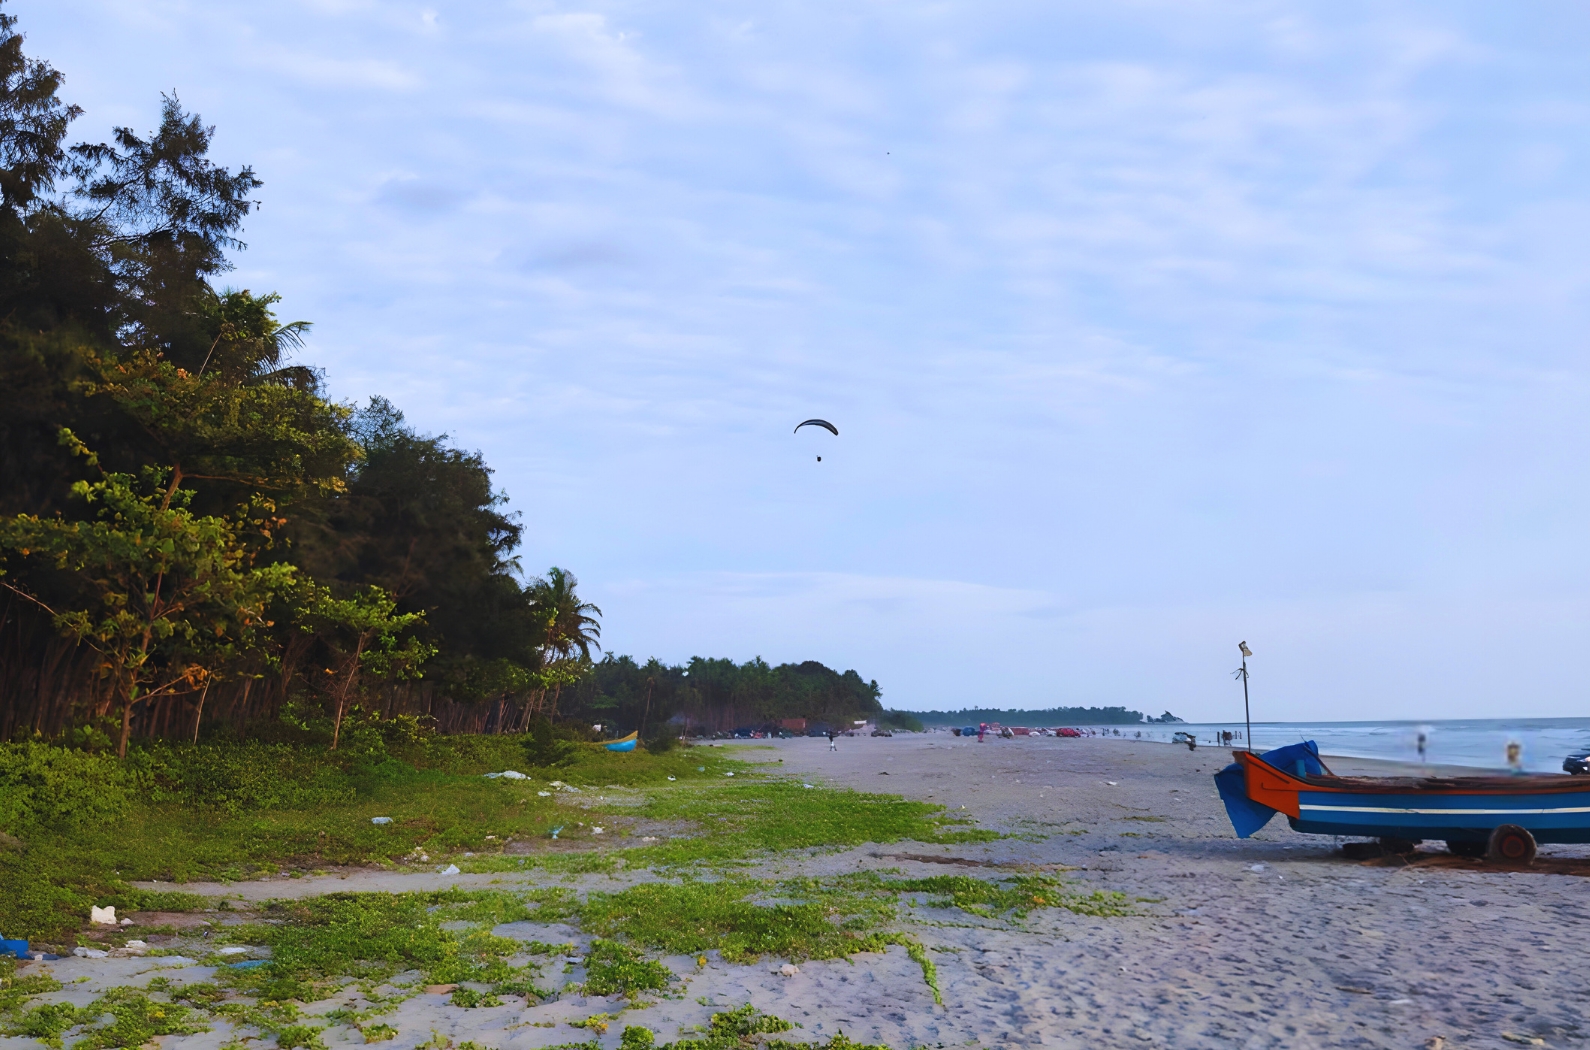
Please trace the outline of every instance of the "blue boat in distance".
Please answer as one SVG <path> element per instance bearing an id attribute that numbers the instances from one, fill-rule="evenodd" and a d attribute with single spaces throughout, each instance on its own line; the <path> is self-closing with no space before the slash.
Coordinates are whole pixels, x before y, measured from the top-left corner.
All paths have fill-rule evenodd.
<path id="1" fill-rule="evenodd" d="M 1257 755 L 1246 751 L 1234 752 L 1235 761 L 1214 777 L 1238 837 L 1245 839 L 1264 826 L 1277 812 L 1285 814 L 1293 830 L 1310 834 L 1375 837 L 1393 851 L 1406 851 L 1423 840 L 1444 840 L 1453 854 L 1526 864 L 1533 859 L 1536 843 L 1590 843 L 1590 777 L 1543 775 L 1502 775 L 1459 777 L 1345 777 L 1332 774 L 1321 762 L 1316 745 L 1310 740 Z"/>

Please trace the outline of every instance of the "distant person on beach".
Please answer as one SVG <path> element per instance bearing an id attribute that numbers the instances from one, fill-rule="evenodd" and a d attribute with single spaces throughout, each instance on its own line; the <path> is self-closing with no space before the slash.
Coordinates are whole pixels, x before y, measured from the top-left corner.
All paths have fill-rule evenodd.
<path id="1" fill-rule="evenodd" d="M 1417 750 L 1421 763 L 1426 760 L 1427 736 L 1425 732 L 1421 731 L 1417 734 L 1416 743 Z"/>
<path id="2" fill-rule="evenodd" d="M 827 735 L 829 744 L 829 751 L 837 751 L 836 741 L 837 733 L 834 729 L 830 729 Z"/>

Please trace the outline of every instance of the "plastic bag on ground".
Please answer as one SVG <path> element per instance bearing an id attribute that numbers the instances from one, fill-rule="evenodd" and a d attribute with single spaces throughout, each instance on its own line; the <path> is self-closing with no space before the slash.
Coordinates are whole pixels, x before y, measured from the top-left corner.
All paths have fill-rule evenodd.
<path id="1" fill-rule="evenodd" d="M 90 922 L 95 924 L 118 925 L 114 906 L 107 906 L 102 908 L 98 906 L 91 906 Z"/>

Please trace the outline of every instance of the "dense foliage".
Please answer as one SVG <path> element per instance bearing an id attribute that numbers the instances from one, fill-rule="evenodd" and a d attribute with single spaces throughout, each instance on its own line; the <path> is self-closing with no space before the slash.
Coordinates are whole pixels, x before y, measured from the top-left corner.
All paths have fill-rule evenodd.
<path id="1" fill-rule="evenodd" d="M 877 684 L 812 663 L 783 667 L 704 660 L 673 668 L 599 656 L 600 610 L 579 598 L 575 576 L 559 567 L 527 580 L 516 557 L 523 531 L 481 456 L 410 428 L 397 408 L 379 396 L 361 408 L 329 400 L 318 369 L 295 360 L 311 325 L 277 318 L 278 296 L 220 285 L 262 182 L 251 168 L 227 169 L 209 158 L 213 130 L 169 95 L 154 133 L 117 128 L 111 143 L 66 143 L 79 109 L 60 98 L 61 74 L 25 53 L 13 17 L 0 12 L 0 739 L 44 739 L 127 752 L 129 739 L 229 734 L 338 743 L 350 711 L 423 716 L 444 732 L 522 732 L 559 715 L 649 730 L 675 715 L 720 729 L 786 715 L 835 719 L 877 711 Z"/>

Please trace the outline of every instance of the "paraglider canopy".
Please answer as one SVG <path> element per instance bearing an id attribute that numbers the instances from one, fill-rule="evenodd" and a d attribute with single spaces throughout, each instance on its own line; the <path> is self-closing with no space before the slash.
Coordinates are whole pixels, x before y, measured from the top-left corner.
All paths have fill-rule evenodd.
<path id="1" fill-rule="evenodd" d="M 797 425 L 795 433 L 802 427 L 809 425 L 814 425 L 822 427 L 828 430 L 836 436 L 838 436 L 838 430 L 833 424 L 825 420 L 819 419 L 809 419 Z"/>

